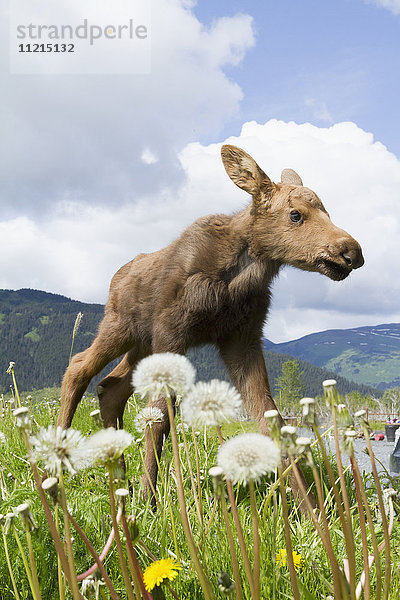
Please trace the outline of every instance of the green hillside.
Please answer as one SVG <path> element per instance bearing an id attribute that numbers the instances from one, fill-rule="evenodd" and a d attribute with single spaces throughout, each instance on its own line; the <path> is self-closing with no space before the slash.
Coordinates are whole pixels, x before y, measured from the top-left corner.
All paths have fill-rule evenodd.
<path id="1" fill-rule="evenodd" d="M 81 311 L 84 315 L 74 345 L 74 352 L 80 351 L 89 346 L 96 334 L 98 324 L 103 314 L 104 307 L 99 304 L 88 304 L 71 300 L 63 296 L 34 290 L 23 289 L 18 291 L 0 290 L 0 392 L 9 391 L 10 378 L 6 371 L 10 361 L 15 361 L 19 389 L 27 391 L 40 388 L 60 385 L 62 376 L 68 363 L 72 332 L 77 313 Z M 356 390 L 363 394 L 376 394 L 374 389 L 338 377 L 334 368 L 329 372 L 300 359 L 299 364 L 304 373 L 307 395 L 314 396 L 321 393 L 321 384 L 324 379 L 335 377 L 338 381 L 339 392 L 344 393 Z M 199 379 L 206 380 L 213 378 L 227 378 L 225 368 L 215 348 L 208 346 L 191 350 L 188 354 L 197 369 Z M 265 351 L 265 355 L 272 390 L 274 390 L 276 378 L 280 375 L 283 362 L 290 359 L 288 355 Z M 104 376 L 103 372 L 92 383 L 89 389 L 93 391 L 97 382 Z M 112 370 L 110 365 L 105 372 Z"/>
<path id="2" fill-rule="evenodd" d="M 280 344 L 276 344 L 266 341 L 265 347 L 269 350 L 279 353 L 286 352 L 293 356 L 310 362 L 321 367 L 332 370 L 346 378 L 382 389 L 392 388 L 400 385 L 400 324 L 384 324 L 371 327 L 363 327 L 345 330 L 330 330 L 306 336 L 297 340 Z"/>

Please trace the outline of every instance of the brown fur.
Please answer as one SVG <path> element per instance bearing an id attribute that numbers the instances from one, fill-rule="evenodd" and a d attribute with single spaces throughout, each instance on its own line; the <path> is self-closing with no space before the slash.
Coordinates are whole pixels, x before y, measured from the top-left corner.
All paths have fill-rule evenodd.
<path id="1" fill-rule="evenodd" d="M 274 184 L 247 153 L 233 146 L 222 146 L 222 158 L 226 171 L 233 181 L 252 196 L 252 202 L 243 211 L 233 215 L 213 215 L 200 218 L 185 230 L 179 238 L 163 249 L 151 254 L 141 254 L 120 269 L 111 281 L 109 298 L 97 336 L 90 348 L 74 356 L 63 381 L 62 400 L 59 422 L 64 428 L 70 426 L 77 406 L 91 379 L 115 358 L 125 354 L 121 362 L 98 386 L 100 409 L 105 426 L 122 427 L 124 407 L 132 392 L 131 373 L 137 362 L 151 353 L 172 352 L 184 354 L 189 347 L 205 343 L 215 343 L 226 365 L 232 381 L 239 391 L 250 414 L 259 423 L 261 431 L 266 432 L 264 412 L 275 407 L 270 390 L 261 345 L 262 329 L 269 309 L 271 284 L 282 266 L 287 264 L 309 271 L 316 271 L 336 280 L 344 279 L 354 269 L 363 265 L 361 247 L 349 234 L 333 225 L 322 203 L 315 193 L 303 186 L 300 178 L 294 171 L 286 170 L 282 173 L 282 183 Z M 151 440 L 146 441 L 146 465 L 154 487 L 157 479 L 157 468 Z M 169 423 L 167 419 L 153 427 L 158 454 L 162 451 L 163 438 L 169 433 Z M 161 398 L 154 402 L 165 410 L 165 399 Z"/>

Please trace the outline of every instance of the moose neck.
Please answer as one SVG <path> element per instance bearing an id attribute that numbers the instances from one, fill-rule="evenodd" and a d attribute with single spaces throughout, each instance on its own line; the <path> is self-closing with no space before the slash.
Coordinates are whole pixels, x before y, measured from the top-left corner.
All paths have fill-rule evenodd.
<path id="1" fill-rule="evenodd" d="M 236 275 L 240 275 L 249 279 L 263 281 L 263 284 L 268 286 L 277 275 L 281 266 L 281 263 L 269 257 L 267 252 L 260 253 L 259 244 L 255 238 L 254 231 L 254 222 L 256 217 L 253 213 L 251 204 L 242 211 L 232 216 L 231 225 L 232 238 L 236 240 L 235 249 L 235 267 Z"/>

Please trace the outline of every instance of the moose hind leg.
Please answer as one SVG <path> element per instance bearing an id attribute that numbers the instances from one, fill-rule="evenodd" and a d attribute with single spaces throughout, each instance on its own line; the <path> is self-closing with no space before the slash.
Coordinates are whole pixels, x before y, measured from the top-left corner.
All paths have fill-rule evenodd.
<path id="1" fill-rule="evenodd" d="M 105 427 L 123 428 L 123 415 L 127 400 L 133 392 L 132 381 L 132 372 L 138 361 L 150 354 L 150 350 L 138 345 L 127 353 L 113 371 L 102 380 L 97 387 L 97 391 L 102 419 Z"/>
<path id="2" fill-rule="evenodd" d="M 84 351 L 79 353 L 72 357 L 71 361 L 64 375 L 62 384 L 60 413 L 58 419 L 58 424 L 64 428 L 70 427 L 76 408 L 92 378 L 96 375 L 110 362 L 128 350 L 131 344 L 125 338 L 118 329 L 113 327 L 113 321 L 109 318 L 105 317 L 101 323 L 99 329 L 99 333 L 90 347 Z"/>

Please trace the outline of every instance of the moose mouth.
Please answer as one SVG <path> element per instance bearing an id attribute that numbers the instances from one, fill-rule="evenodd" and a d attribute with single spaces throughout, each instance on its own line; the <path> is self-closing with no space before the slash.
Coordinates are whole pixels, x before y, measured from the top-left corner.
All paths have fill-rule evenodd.
<path id="1" fill-rule="evenodd" d="M 333 280 L 337 281 L 341 281 L 348 277 L 352 269 L 348 267 L 331 260 L 326 259 L 322 259 L 319 264 L 320 266 L 320 272 L 327 276 Z"/>

